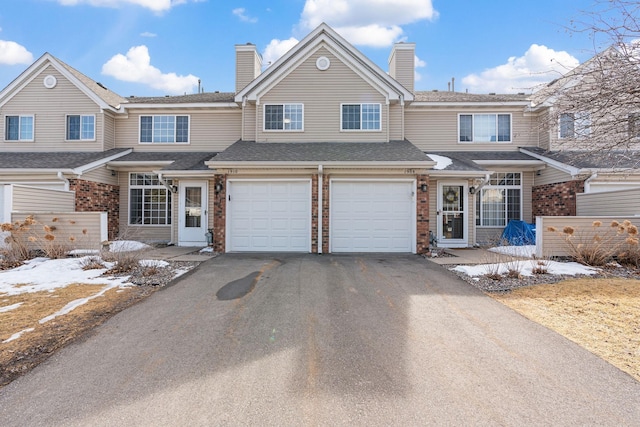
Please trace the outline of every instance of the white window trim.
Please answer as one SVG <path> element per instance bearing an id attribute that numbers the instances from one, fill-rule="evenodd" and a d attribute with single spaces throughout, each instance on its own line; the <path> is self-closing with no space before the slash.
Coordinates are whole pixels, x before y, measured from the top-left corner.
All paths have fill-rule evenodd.
<path id="1" fill-rule="evenodd" d="M 346 102 L 340 104 L 340 122 L 339 126 L 340 128 L 340 132 L 382 132 L 383 118 L 382 120 L 383 111 L 381 103 L 371 102 Z M 378 105 L 380 113 L 379 122 L 379 129 L 343 129 L 343 107 L 346 105 L 360 105 L 360 124 L 362 127 L 362 105 Z"/>
<path id="2" fill-rule="evenodd" d="M 95 114 L 65 114 L 65 142 L 73 142 L 92 141 L 96 141 L 97 125 L 97 120 Z M 67 139 L 68 135 L 68 116 L 80 116 L 80 139 Z M 93 117 L 94 121 L 93 122 L 93 139 L 82 139 L 82 117 Z"/>
<path id="3" fill-rule="evenodd" d="M 498 112 L 475 112 L 473 113 L 458 113 L 457 128 L 457 142 L 460 144 L 513 144 L 513 117 L 512 113 Z M 463 115 L 468 116 L 472 116 L 472 126 L 475 126 L 475 115 L 496 115 L 496 141 L 474 141 L 473 139 L 470 141 L 460 141 L 460 117 Z M 510 128 L 509 131 L 509 141 L 497 141 L 498 135 L 498 115 L 508 115 L 509 117 Z M 472 139 L 473 137 L 473 127 L 472 129 Z"/>
<path id="4" fill-rule="evenodd" d="M 480 223 L 479 225 L 475 225 L 475 227 L 485 229 L 491 229 L 502 228 L 506 227 L 508 221 L 507 217 L 508 211 L 508 205 L 505 201 L 505 225 L 499 226 L 490 226 L 482 225 L 483 221 L 482 208 L 482 202 L 481 195 L 483 190 L 490 189 L 503 189 L 507 190 L 512 189 L 520 189 L 520 211 L 519 220 L 523 220 L 523 185 L 524 175 L 522 171 L 510 171 L 502 172 L 495 172 L 498 173 L 503 173 L 507 174 L 511 173 L 520 175 L 520 185 L 493 185 L 487 184 L 483 186 L 477 196 L 480 200 L 480 212 L 478 212 Z M 474 201 L 474 212 L 476 208 Z"/>
<path id="5" fill-rule="evenodd" d="M 3 134 L 3 138 L 5 142 L 13 143 L 22 142 L 35 142 L 35 131 L 36 127 L 35 120 L 35 114 L 5 114 L 3 126 L 4 130 Z M 7 117 L 19 117 L 19 129 L 20 127 L 20 122 L 23 117 L 28 117 L 32 118 L 32 139 L 20 139 L 20 130 L 18 133 L 18 139 L 7 139 L 7 128 L 6 130 L 7 122 Z"/>
<path id="6" fill-rule="evenodd" d="M 191 131 L 192 127 L 191 116 L 190 114 L 140 114 L 138 121 L 138 143 L 142 145 L 189 145 L 191 142 Z M 177 126 L 175 126 L 174 133 L 174 142 L 141 142 L 141 125 L 142 117 L 174 117 L 174 120 L 177 121 L 177 117 L 188 117 L 188 125 L 187 142 L 175 142 L 177 129 Z M 155 124 L 155 118 L 154 121 L 154 126 Z M 152 131 L 153 134 L 153 128 Z"/>
<path id="7" fill-rule="evenodd" d="M 296 132 L 304 132 L 304 123 L 305 119 L 304 104 L 299 102 L 286 102 L 284 103 L 271 103 L 263 104 L 262 113 L 263 111 L 263 118 L 262 122 L 263 128 L 263 132 L 269 133 L 278 132 L 287 132 L 287 133 L 291 132 L 295 133 Z M 302 118 L 301 125 L 302 123 L 301 129 L 285 129 L 283 121 L 283 129 L 266 129 L 266 106 L 282 106 L 284 111 L 285 105 L 300 105 L 302 110 Z"/>
<path id="8" fill-rule="evenodd" d="M 172 227 L 173 219 L 173 195 L 171 195 L 171 203 L 167 203 L 167 215 L 166 219 L 170 221 L 165 224 L 143 224 L 131 223 L 131 189 L 143 189 L 143 198 L 142 202 L 144 206 L 144 189 L 162 189 L 170 193 L 169 189 L 162 184 L 156 185 L 131 185 L 131 175 L 145 174 L 156 175 L 151 172 L 129 172 L 127 184 L 127 196 L 128 200 L 127 207 L 127 222 L 128 226 L 137 227 Z M 144 214 L 142 218 L 144 220 Z"/>

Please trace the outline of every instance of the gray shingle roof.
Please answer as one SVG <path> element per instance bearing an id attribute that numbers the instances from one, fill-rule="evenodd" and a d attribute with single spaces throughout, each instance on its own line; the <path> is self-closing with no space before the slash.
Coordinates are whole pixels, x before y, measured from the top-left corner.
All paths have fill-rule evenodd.
<path id="1" fill-rule="evenodd" d="M 574 150 L 552 151 L 547 151 L 543 149 L 534 147 L 526 147 L 524 149 L 564 164 L 581 169 L 617 169 L 640 168 L 640 151 L 625 150 L 585 151 Z"/>
<path id="2" fill-rule="evenodd" d="M 423 152 L 406 140 L 383 143 L 318 142 L 308 143 L 259 143 L 248 141 L 238 141 L 216 156 L 211 162 L 279 161 L 306 162 L 383 162 L 406 161 L 411 162 L 430 161 Z"/>
<path id="3" fill-rule="evenodd" d="M 520 94 L 476 94 L 445 91 L 417 91 L 414 98 L 416 102 L 458 102 L 462 103 L 467 102 L 527 102 L 530 95 Z"/>
<path id="4" fill-rule="evenodd" d="M 106 103 L 112 107 L 116 107 L 125 102 L 126 102 L 126 99 L 85 75 L 79 71 L 65 63 L 59 59 L 55 58 L 62 66 L 84 84 L 87 88 L 93 92 Z"/>
<path id="5" fill-rule="evenodd" d="M 74 169 L 112 156 L 127 150 L 127 148 L 119 148 L 101 152 L 3 152 L 0 156 L 0 169 Z"/>
<path id="6" fill-rule="evenodd" d="M 125 99 L 128 104 L 168 104 L 191 103 L 199 103 L 234 102 L 235 93 L 229 92 L 212 92 L 210 93 L 203 93 L 173 96 L 151 97 L 137 97 L 133 96 Z"/>
<path id="7" fill-rule="evenodd" d="M 204 162 L 209 160 L 216 156 L 217 152 L 133 152 L 119 158 L 112 163 L 116 164 L 119 162 L 172 162 L 161 169 L 163 170 L 181 171 L 192 170 L 207 170 L 209 169 Z"/>

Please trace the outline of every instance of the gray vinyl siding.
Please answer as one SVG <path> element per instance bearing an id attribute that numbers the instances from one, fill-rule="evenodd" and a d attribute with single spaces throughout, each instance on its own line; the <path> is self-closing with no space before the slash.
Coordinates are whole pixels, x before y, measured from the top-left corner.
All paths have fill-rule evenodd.
<path id="1" fill-rule="evenodd" d="M 48 65 L 43 72 L 36 77 L 10 99 L 1 109 L 0 132 L 0 150 L 5 151 L 103 151 L 102 141 L 103 115 L 98 105 L 56 70 Z M 95 141 L 65 141 L 66 135 L 66 118 L 68 114 L 96 115 Z M 34 115 L 34 142 L 18 141 L 5 141 L 5 119 L 6 115 Z M 43 78 L 48 75 L 55 75 L 58 84 L 52 89 L 48 89 L 43 86 Z"/>
<path id="2" fill-rule="evenodd" d="M 55 190 L 17 185 L 13 187 L 12 202 L 12 210 L 24 212 L 71 212 L 75 211 L 75 192 L 69 191 Z"/>
<path id="3" fill-rule="evenodd" d="M 126 172 L 119 173 L 120 197 L 119 237 L 123 239 L 132 240 L 136 240 L 144 242 L 170 242 L 172 237 L 171 232 L 171 225 L 163 226 L 156 225 L 150 226 L 143 226 L 135 225 L 131 226 L 128 224 L 129 216 L 129 174 Z M 176 205 L 178 201 L 177 197 L 172 197 L 172 223 L 174 219 L 173 211 L 177 211 Z M 136 170 L 136 172 L 144 172 L 144 170 Z"/>
<path id="4" fill-rule="evenodd" d="M 537 146 L 537 135 L 532 130 L 537 124 L 532 116 L 523 114 L 524 107 L 474 107 L 442 108 L 420 107 L 405 107 L 405 137 L 419 148 L 426 151 L 517 151 L 520 146 Z M 458 114 L 474 114 L 475 113 L 511 113 L 512 142 L 508 143 L 458 143 Z"/>
<path id="5" fill-rule="evenodd" d="M 266 93 L 261 98 L 258 112 L 257 141 L 300 142 L 332 142 L 355 141 L 382 142 L 388 141 L 386 100 L 384 96 L 327 49 L 320 48 Z M 304 103 L 304 131 L 263 131 L 264 105 L 275 103 Z M 381 131 L 341 131 L 341 107 L 342 103 L 381 103 Z M 329 69 L 321 71 L 316 68 L 316 60 L 321 56 L 326 56 L 332 62 Z"/>
<path id="6" fill-rule="evenodd" d="M 534 185 L 538 186 L 541 185 L 553 184 L 558 183 L 570 181 L 573 179 L 569 173 L 565 172 L 551 166 L 547 166 L 546 168 L 541 170 L 538 175 L 534 176 Z"/>
<path id="7" fill-rule="evenodd" d="M 222 151 L 241 137 L 241 121 L 242 113 L 239 108 L 235 109 L 198 110 L 178 110 L 174 109 L 166 110 L 155 109 L 142 111 L 136 110 L 130 111 L 128 117 L 117 120 L 116 147 L 132 148 L 136 151 L 142 152 L 159 151 Z M 189 143 L 185 144 L 165 143 L 167 144 L 153 143 L 139 144 L 139 123 L 141 115 L 166 115 L 190 115 L 189 128 Z"/>
<path id="8" fill-rule="evenodd" d="M 640 189 L 628 189 L 615 191 L 583 194 L 577 194 L 577 216 L 583 216 L 612 215 L 634 217 L 640 216 Z"/>

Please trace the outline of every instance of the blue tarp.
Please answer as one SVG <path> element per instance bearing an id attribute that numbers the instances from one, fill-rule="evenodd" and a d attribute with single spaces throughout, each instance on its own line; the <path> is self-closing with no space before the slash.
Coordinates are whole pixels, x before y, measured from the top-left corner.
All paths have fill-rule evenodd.
<path id="1" fill-rule="evenodd" d="M 501 238 L 504 241 L 508 242 L 508 244 L 514 246 L 535 245 L 536 241 L 536 235 L 535 224 L 529 224 L 523 221 L 515 220 L 511 220 L 503 231 Z"/>

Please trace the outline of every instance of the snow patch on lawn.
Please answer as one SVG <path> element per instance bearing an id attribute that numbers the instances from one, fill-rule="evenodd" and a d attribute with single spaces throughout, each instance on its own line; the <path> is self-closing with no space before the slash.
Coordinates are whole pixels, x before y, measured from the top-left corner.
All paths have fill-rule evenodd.
<path id="1" fill-rule="evenodd" d="M 28 328 L 13 334 L 12 336 L 3 341 L 1 342 L 4 343 L 8 343 L 17 339 L 21 337 L 24 333 L 31 332 L 35 330 L 35 328 Z"/>
<path id="2" fill-rule="evenodd" d="M 110 252 L 128 252 L 142 250 L 151 249 L 152 247 L 146 244 L 137 241 L 120 240 L 110 243 Z"/>
<path id="3" fill-rule="evenodd" d="M 490 248 L 487 250 L 497 253 L 518 257 L 527 258 L 533 258 L 536 252 L 536 245 L 525 245 L 523 246 L 501 246 Z"/>
<path id="4" fill-rule="evenodd" d="M 60 310 L 44 318 L 39 320 L 39 324 L 43 324 L 57 317 L 68 313 L 80 306 L 95 298 L 102 296 L 105 292 L 118 286 L 118 284 L 111 284 L 106 286 L 99 292 L 93 295 L 88 297 L 82 298 L 72 301 L 67 304 Z"/>
<path id="5" fill-rule="evenodd" d="M 161 260 L 139 260 L 139 265 L 143 267 L 156 267 L 160 268 L 167 267 L 170 265 L 168 262 Z"/>
<path id="6" fill-rule="evenodd" d="M 542 261 L 547 268 L 548 274 L 559 275 L 592 275 L 597 273 L 598 269 L 573 262 Z M 509 268 L 513 268 L 514 264 L 519 261 L 508 263 L 473 265 L 461 265 L 454 268 L 452 270 L 460 272 L 472 277 L 482 276 L 490 272 L 496 272 L 499 274 L 504 274 L 508 272 Z M 532 260 L 530 261 L 520 261 L 520 273 L 524 276 L 533 276 L 532 269 L 537 266 L 538 261 Z"/>
<path id="7" fill-rule="evenodd" d="M 18 303 L 2 307 L 0 307 L 0 313 L 2 313 L 14 310 L 20 307 L 23 303 L 24 302 L 20 302 Z"/>

